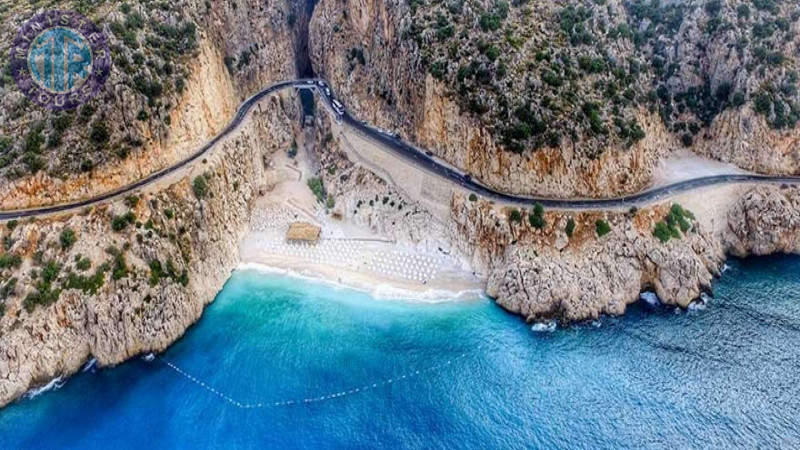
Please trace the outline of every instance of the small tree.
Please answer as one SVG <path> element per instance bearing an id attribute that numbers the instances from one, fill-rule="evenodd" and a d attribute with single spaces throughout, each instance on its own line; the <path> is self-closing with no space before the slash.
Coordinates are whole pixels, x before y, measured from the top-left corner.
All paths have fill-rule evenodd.
<path id="1" fill-rule="evenodd" d="M 611 227 L 606 221 L 599 219 L 595 222 L 596 228 L 596 232 L 598 236 L 598 237 L 602 237 L 611 232 Z"/>
<path id="2" fill-rule="evenodd" d="M 325 199 L 325 195 L 326 195 L 323 183 L 321 179 L 317 177 L 312 177 L 307 181 L 307 185 L 314 194 L 319 202 L 321 202 Z M 384 200 L 384 205 L 386 202 Z"/>
<path id="3" fill-rule="evenodd" d="M 572 238 L 576 225 L 576 224 L 573 218 L 569 218 L 566 226 L 565 231 L 568 237 Z"/>
<path id="4" fill-rule="evenodd" d="M 539 203 L 535 203 L 533 212 L 529 216 L 529 221 L 532 227 L 539 229 L 543 228 L 546 224 L 544 217 L 544 207 Z"/>
<path id="5" fill-rule="evenodd" d="M 655 226 L 653 233 L 653 235 L 661 241 L 661 243 L 667 243 L 671 238 L 671 233 L 666 223 L 660 220 Z"/>
<path id="6" fill-rule="evenodd" d="M 134 208 L 138 205 L 140 198 L 134 195 L 129 195 L 127 196 L 126 196 L 124 201 L 126 205 L 130 208 Z"/>
<path id="7" fill-rule="evenodd" d="M 201 175 L 194 178 L 192 187 L 195 195 L 198 199 L 202 199 L 208 196 L 209 190 L 208 184 L 205 176 Z"/>
<path id="8" fill-rule="evenodd" d="M 478 200 L 478 198 L 476 194 L 475 193 L 471 193 L 469 197 L 469 201 L 474 202 Z"/>
<path id="9" fill-rule="evenodd" d="M 59 237 L 60 243 L 63 250 L 69 249 L 77 240 L 75 232 L 70 228 L 66 228 L 62 230 L 62 231 Z"/>
<path id="10" fill-rule="evenodd" d="M 136 219 L 135 215 L 131 211 L 121 216 L 113 216 L 111 223 L 112 229 L 117 232 L 124 230 L 129 225 L 134 223 Z"/>
<path id="11" fill-rule="evenodd" d="M 513 209 L 510 214 L 509 219 L 510 222 L 517 223 L 517 224 L 521 223 L 522 219 L 522 215 L 520 211 L 516 209 Z"/>

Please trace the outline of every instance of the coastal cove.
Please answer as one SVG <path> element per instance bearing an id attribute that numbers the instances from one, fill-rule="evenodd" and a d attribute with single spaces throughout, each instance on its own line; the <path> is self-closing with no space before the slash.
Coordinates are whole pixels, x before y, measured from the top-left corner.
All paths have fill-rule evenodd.
<path id="1" fill-rule="evenodd" d="M 312 280 L 249 269 L 237 270 L 197 323 L 180 340 L 150 361 L 138 357 L 112 369 L 89 369 L 67 380 L 61 387 L 12 404 L 0 411 L 0 448 L 205 448 L 233 445 L 244 448 L 333 448 L 381 445 L 409 448 L 450 448 L 469 443 L 471 447 L 688 448 L 786 447 L 800 439 L 797 365 L 800 358 L 800 257 L 768 257 L 729 261 L 730 268 L 715 284 L 715 296 L 705 308 L 684 310 L 641 302 L 631 306 L 625 315 L 539 333 L 486 298 L 434 303 L 378 299 L 359 291 Z M 226 399 L 263 407 L 241 408 Z M 328 397 L 308 404 L 304 399 Z"/>

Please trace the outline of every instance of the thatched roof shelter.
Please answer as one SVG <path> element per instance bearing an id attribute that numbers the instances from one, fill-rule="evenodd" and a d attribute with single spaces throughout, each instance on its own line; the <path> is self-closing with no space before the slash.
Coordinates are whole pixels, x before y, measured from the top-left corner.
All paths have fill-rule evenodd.
<path id="1" fill-rule="evenodd" d="M 286 237 L 288 241 L 299 241 L 316 243 L 318 241 L 321 231 L 321 227 L 305 222 L 294 222 L 291 223 Z"/>

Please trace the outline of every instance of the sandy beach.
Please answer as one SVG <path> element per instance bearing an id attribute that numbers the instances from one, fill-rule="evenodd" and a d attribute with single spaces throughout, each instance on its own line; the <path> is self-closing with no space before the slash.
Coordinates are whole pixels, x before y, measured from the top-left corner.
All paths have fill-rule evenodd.
<path id="1" fill-rule="evenodd" d="M 294 159 L 281 155 L 273 167 L 276 183 L 274 189 L 258 201 L 253 210 L 250 231 L 240 246 L 241 269 L 279 271 L 290 275 L 316 279 L 368 292 L 375 297 L 432 302 L 482 298 L 485 281 L 471 271 L 468 265 L 439 248 L 427 248 L 422 244 L 417 245 L 396 241 L 390 236 L 384 236 L 367 227 L 334 215 L 331 210 L 317 200 L 306 184 L 314 166 L 306 157 L 306 152 L 301 151 Z M 321 228 L 319 240 L 315 242 L 296 242 L 287 240 L 287 232 L 291 224 L 298 222 L 310 223 Z"/>

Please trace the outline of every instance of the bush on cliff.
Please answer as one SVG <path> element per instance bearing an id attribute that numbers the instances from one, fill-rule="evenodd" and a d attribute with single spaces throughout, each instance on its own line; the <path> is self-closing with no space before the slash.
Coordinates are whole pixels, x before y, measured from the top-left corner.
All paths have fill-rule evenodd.
<path id="1" fill-rule="evenodd" d="M 75 232 L 70 228 L 65 228 L 61 233 L 59 237 L 60 244 L 62 249 L 65 250 L 69 249 L 77 240 Z"/>
<path id="2" fill-rule="evenodd" d="M 611 227 L 606 221 L 599 219 L 595 222 L 597 236 L 602 237 L 611 232 Z"/>
<path id="3" fill-rule="evenodd" d="M 129 225 L 135 223 L 135 216 L 131 211 L 123 215 L 112 217 L 111 225 L 113 230 L 116 232 L 119 232 L 125 229 Z"/>
<path id="4" fill-rule="evenodd" d="M 653 234 L 657 238 L 663 243 L 667 243 L 671 238 L 680 239 L 682 236 L 681 231 L 684 235 L 692 229 L 692 225 L 690 221 L 696 219 L 691 211 L 685 209 L 679 204 L 676 203 L 671 206 L 669 213 L 665 216 L 663 220 L 656 223 Z"/>
<path id="5" fill-rule="evenodd" d="M 6 252 L 0 256 L 0 269 L 13 268 L 17 268 L 21 265 L 22 259 L 20 255 L 16 253 L 12 253 Z"/>
<path id="6" fill-rule="evenodd" d="M 567 236 L 571 238 L 573 235 L 576 225 L 576 224 L 573 218 L 570 218 L 567 223 L 565 230 Z"/>
<path id="7" fill-rule="evenodd" d="M 125 278 L 129 275 L 129 269 L 123 252 L 113 246 L 106 249 L 106 252 L 110 254 L 113 258 L 112 279 L 115 280 L 119 280 Z"/>
<path id="8" fill-rule="evenodd" d="M 195 195 L 197 199 L 202 199 L 207 197 L 209 193 L 209 188 L 207 180 L 205 175 L 201 175 L 194 178 L 192 185 L 193 190 Z"/>
<path id="9" fill-rule="evenodd" d="M 529 221 L 532 227 L 539 229 L 544 228 L 546 222 L 544 218 L 544 208 L 540 203 L 536 203 L 533 211 L 529 216 Z"/>
<path id="10" fill-rule="evenodd" d="M 28 313 L 32 312 L 38 305 L 49 306 L 57 301 L 61 293 L 61 289 L 53 287 L 53 282 L 57 280 L 61 267 L 57 262 L 50 259 L 42 270 L 41 278 L 35 285 L 36 290 L 28 294 L 22 303 Z"/>

